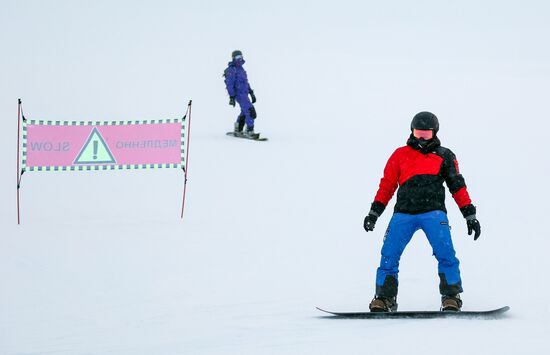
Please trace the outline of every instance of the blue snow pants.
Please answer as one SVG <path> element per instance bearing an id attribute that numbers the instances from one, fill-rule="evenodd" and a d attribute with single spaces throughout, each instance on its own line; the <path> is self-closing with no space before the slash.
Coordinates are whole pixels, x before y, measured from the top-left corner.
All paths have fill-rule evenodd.
<path id="1" fill-rule="evenodd" d="M 248 94 L 237 94 L 235 98 L 241 109 L 241 111 L 236 121 L 241 125 L 244 123 L 250 131 L 254 128 L 254 120 L 256 117 L 256 112 L 254 107 L 249 98 Z"/>
<path id="2" fill-rule="evenodd" d="M 462 292 L 459 264 L 451 239 L 450 228 L 446 213 L 439 210 L 414 215 L 401 213 L 394 213 L 387 229 L 381 252 L 382 256 L 376 277 L 376 295 L 391 296 L 396 296 L 400 257 L 415 232 L 421 228 L 424 232 L 433 250 L 433 254 L 438 262 L 438 271 L 440 278 L 440 294 L 445 295 L 450 295 Z"/>

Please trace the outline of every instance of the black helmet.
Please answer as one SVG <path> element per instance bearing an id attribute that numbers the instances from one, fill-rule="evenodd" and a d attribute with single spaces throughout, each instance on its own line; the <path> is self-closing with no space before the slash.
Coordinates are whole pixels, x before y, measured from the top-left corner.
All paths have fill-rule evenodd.
<path id="1" fill-rule="evenodd" d="M 232 59 L 235 59 L 235 57 L 240 55 L 242 58 L 242 52 L 239 50 L 234 50 L 232 53 Z"/>
<path id="2" fill-rule="evenodd" d="M 411 132 L 413 129 L 426 130 L 433 130 L 434 134 L 438 133 L 439 127 L 439 123 L 437 118 L 434 114 L 430 112 L 425 111 L 419 113 L 414 116 L 411 125 Z"/>

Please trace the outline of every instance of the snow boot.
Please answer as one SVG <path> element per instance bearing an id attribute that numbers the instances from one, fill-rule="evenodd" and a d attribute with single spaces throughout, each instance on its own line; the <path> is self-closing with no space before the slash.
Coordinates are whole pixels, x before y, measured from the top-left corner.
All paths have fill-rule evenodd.
<path id="1" fill-rule="evenodd" d="M 462 303 L 462 301 L 459 294 L 454 294 L 456 295 L 442 295 L 441 302 L 441 311 L 461 311 Z"/>
<path id="2" fill-rule="evenodd" d="M 242 127 L 240 127 L 239 122 L 235 122 L 234 127 L 234 132 L 235 134 L 242 133 Z"/>
<path id="3" fill-rule="evenodd" d="M 391 297 L 387 298 L 385 297 L 375 296 L 374 298 L 369 305 L 369 308 L 371 312 L 393 312 L 397 311 L 398 305 L 396 302 L 396 297 Z"/>
<path id="4" fill-rule="evenodd" d="M 246 131 L 243 134 L 244 136 L 248 138 L 255 139 L 259 138 L 259 133 L 255 133 L 254 130 L 254 128 L 247 127 Z"/>

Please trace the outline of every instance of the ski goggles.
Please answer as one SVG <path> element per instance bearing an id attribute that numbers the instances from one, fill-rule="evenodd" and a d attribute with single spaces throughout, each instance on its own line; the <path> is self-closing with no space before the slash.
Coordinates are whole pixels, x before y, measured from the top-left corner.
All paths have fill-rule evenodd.
<path id="1" fill-rule="evenodd" d="M 242 60 L 243 58 L 243 56 L 241 55 L 237 55 L 232 59 L 237 60 Z"/>
<path id="2" fill-rule="evenodd" d="M 414 129 L 413 132 L 414 137 L 419 139 L 422 138 L 427 140 L 433 138 L 433 131 L 431 130 L 424 130 Z"/>

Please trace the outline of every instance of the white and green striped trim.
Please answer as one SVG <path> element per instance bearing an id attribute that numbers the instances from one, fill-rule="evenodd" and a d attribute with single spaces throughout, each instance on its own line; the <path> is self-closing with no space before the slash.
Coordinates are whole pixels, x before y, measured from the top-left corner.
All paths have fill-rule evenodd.
<path id="1" fill-rule="evenodd" d="M 27 152 L 27 121 L 24 120 L 22 123 L 22 128 L 23 132 L 22 137 L 22 170 L 24 171 L 26 170 Z"/>
<path id="2" fill-rule="evenodd" d="M 115 121 L 72 121 L 50 120 L 27 120 L 25 124 L 32 125 L 44 125 L 67 126 L 106 126 L 127 125 L 137 124 L 135 125 L 151 124 L 182 123 L 184 123 L 186 119 L 177 118 L 173 119 L 168 119 L 146 120 Z"/>
<path id="3" fill-rule="evenodd" d="M 70 166 L 49 166 L 27 167 L 26 170 L 29 171 L 94 171 L 117 170 L 142 170 L 147 169 L 170 168 L 182 168 L 184 164 L 138 164 L 134 165 L 102 165 Z"/>

